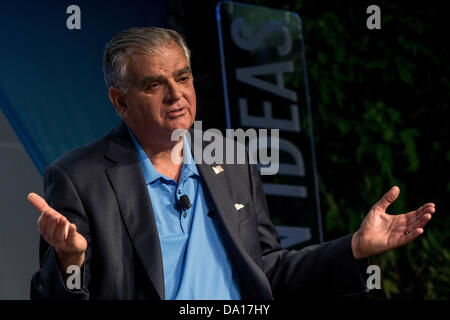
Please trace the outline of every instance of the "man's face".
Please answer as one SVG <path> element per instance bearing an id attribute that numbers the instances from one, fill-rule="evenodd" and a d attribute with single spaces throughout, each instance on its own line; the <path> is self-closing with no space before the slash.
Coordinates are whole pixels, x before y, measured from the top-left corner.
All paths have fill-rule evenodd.
<path id="1" fill-rule="evenodd" d="M 168 137 L 176 129 L 189 129 L 195 120 L 196 108 L 196 97 L 193 82 L 193 76 L 188 61 L 181 48 L 173 42 L 170 46 L 159 48 L 156 55 L 140 54 L 133 55 L 128 64 L 128 75 L 132 78 L 132 83 L 125 97 L 126 109 L 121 113 L 124 120 L 137 135 L 152 135 L 155 139 Z"/>

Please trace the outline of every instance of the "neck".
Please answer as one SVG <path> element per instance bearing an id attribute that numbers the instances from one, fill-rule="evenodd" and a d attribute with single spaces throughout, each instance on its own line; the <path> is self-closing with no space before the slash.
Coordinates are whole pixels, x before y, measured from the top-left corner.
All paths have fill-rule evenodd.
<path id="1" fill-rule="evenodd" d="M 182 165 L 181 161 L 177 161 L 176 156 L 182 161 L 183 154 L 183 140 L 182 136 L 178 141 L 172 141 L 170 139 L 157 139 L 157 137 L 153 135 L 150 139 L 146 139 L 146 137 L 142 137 L 136 136 L 140 143 L 143 149 L 157 171 L 165 176 L 178 182 L 178 180 Z"/>
<path id="2" fill-rule="evenodd" d="M 144 150 L 151 161 L 153 166 L 157 171 L 165 176 L 174 180 L 178 182 L 179 177 L 181 170 L 182 162 L 178 163 L 173 161 L 172 156 L 172 149 L 169 151 L 164 151 L 157 153 L 155 153 L 149 150 Z M 183 143 L 181 139 L 176 145 L 174 150 L 179 150 L 178 155 L 182 160 L 183 149 L 182 151 Z"/>

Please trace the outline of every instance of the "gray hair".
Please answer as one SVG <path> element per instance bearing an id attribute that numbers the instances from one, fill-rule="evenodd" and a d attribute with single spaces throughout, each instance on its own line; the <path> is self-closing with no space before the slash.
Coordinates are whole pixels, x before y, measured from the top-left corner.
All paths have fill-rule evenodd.
<path id="1" fill-rule="evenodd" d="M 126 92 L 130 84 L 131 79 L 127 73 L 127 65 L 131 54 L 139 52 L 149 54 L 156 54 L 157 49 L 170 45 L 173 41 L 182 49 L 190 66 L 190 51 L 183 36 L 174 30 L 155 27 L 134 27 L 125 30 L 117 34 L 106 46 L 103 59 L 103 65 L 104 79 L 108 88 L 117 87 Z"/>

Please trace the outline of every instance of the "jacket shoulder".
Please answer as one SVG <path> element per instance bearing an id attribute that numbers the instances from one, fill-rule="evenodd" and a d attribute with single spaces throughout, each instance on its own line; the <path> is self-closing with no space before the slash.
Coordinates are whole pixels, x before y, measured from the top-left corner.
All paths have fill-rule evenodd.
<path id="1" fill-rule="evenodd" d="M 97 140 L 80 147 L 74 149 L 63 155 L 51 163 L 46 169 L 46 171 L 51 167 L 58 167 L 68 172 L 75 171 L 79 171 L 79 169 L 88 167 L 92 165 L 98 165 L 104 163 L 105 159 L 105 155 L 106 149 L 111 139 L 112 131 L 107 134 L 101 138 Z"/>

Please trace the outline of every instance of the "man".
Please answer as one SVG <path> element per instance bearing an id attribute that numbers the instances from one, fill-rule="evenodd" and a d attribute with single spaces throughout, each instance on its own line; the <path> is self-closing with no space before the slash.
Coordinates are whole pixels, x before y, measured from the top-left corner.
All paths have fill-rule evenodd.
<path id="1" fill-rule="evenodd" d="M 305 295 L 338 296 L 366 291 L 362 275 L 367 264 L 366 258 L 408 243 L 420 235 L 435 209 L 431 202 L 407 214 L 391 216 L 384 211 L 398 197 L 399 189 L 395 186 L 374 205 L 356 233 L 321 245 L 311 246 L 298 251 L 283 249 L 269 217 L 262 186 L 256 167 L 252 165 L 221 165 L 193 164 L 191 150 L 202 146 L 191 145 L 183 138 L 172 142 L 172 132 L 177 129 L 189 129 L 195 119 L 196 101 L 189 51 L 182 37 L 172 30 L 156 28 L 131 28 L 116 35 L 107 46 L 104 58 L 104 70 L 110 100 L 123 120 L 120 126 L 99 141 L 75 150 L 59 159 L 48 167 L 45 174 L 45 200 L 33 193 L 27 197 L 40 213 L 38 227 L 41 234 L 40 253 L 40 268 L 32 278 L 31 297 L 38 299 L 267 299 Z M 69 288 L 66 283 L 68 267 L 75 265 L 82 269 L 80 287 Z M 181 163 L 172 161 L 173 150 L 179 150 L 185 161 Z"/>

